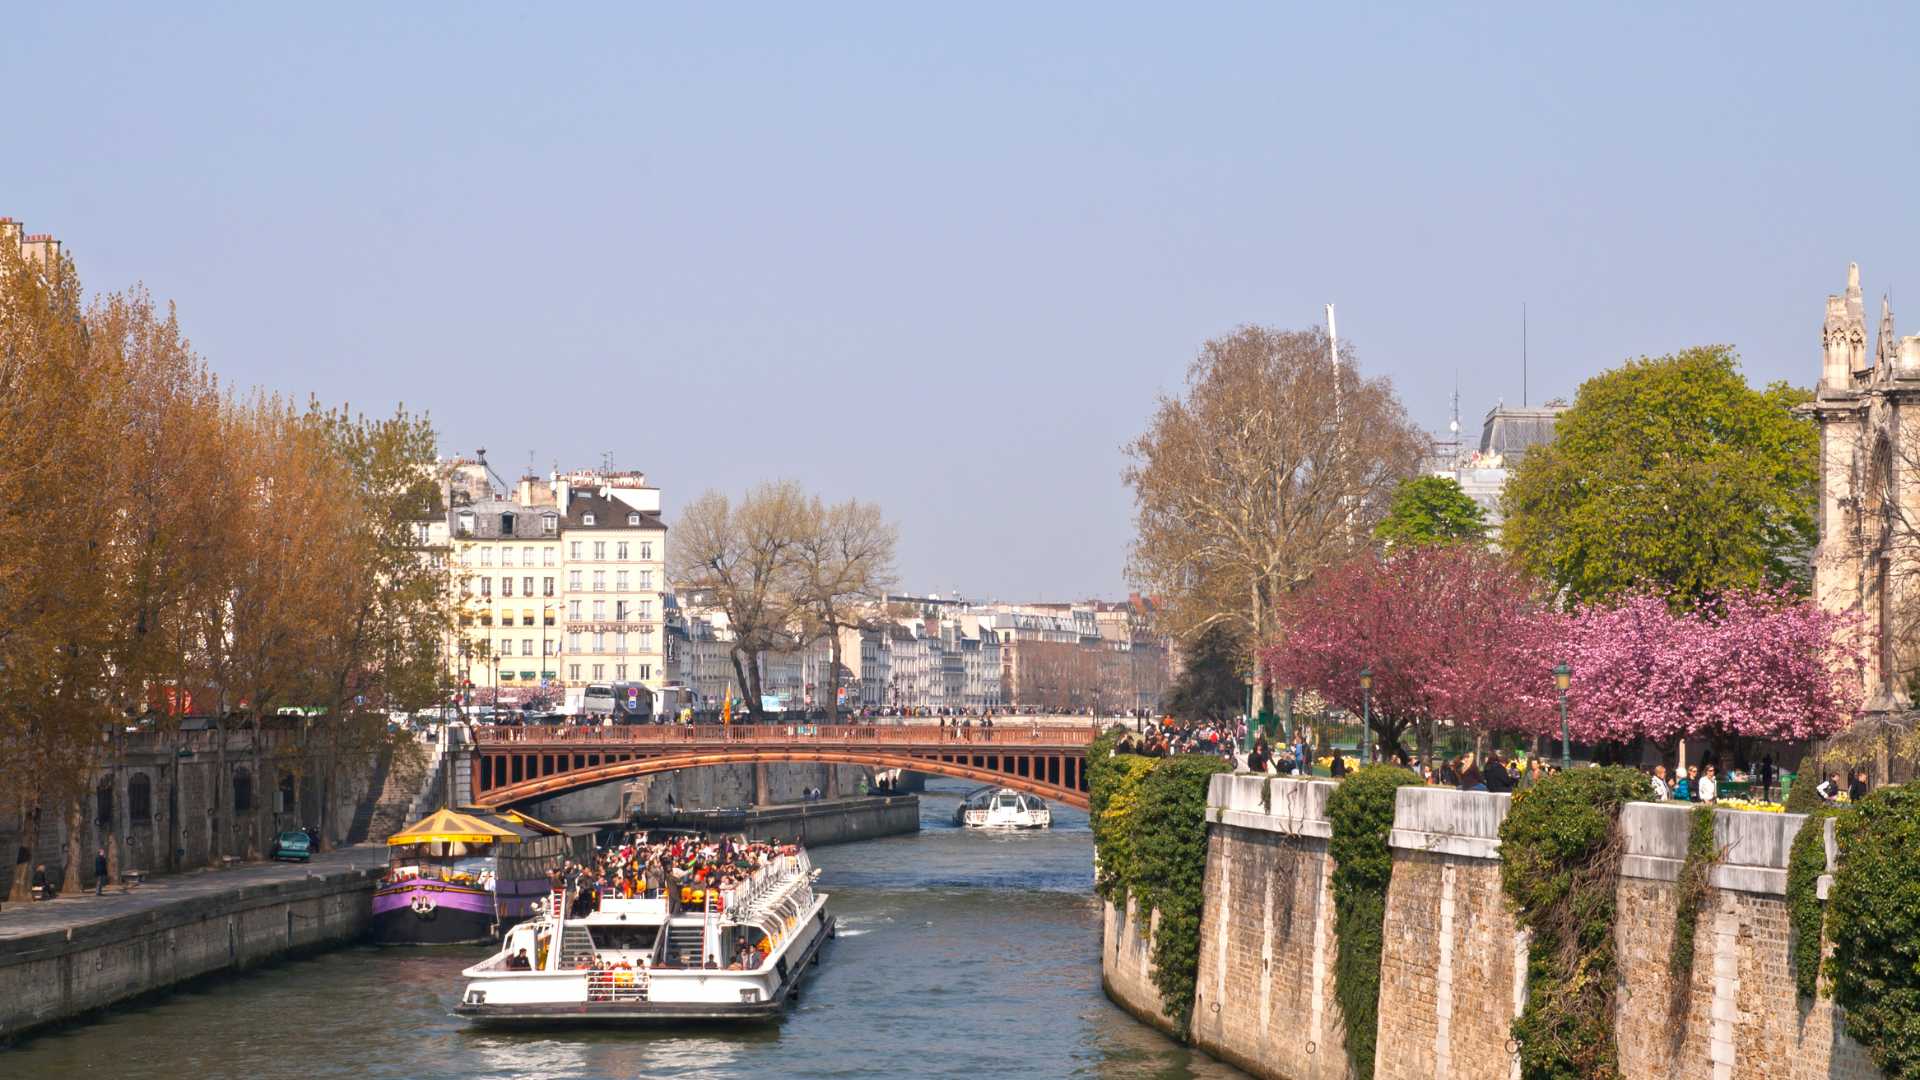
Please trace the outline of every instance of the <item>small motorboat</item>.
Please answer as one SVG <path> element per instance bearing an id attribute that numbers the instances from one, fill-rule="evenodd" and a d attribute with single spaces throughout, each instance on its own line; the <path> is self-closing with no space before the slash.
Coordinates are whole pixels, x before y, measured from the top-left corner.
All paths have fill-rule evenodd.
<path id="1" fill-rule="evenodd" d="M 969 795 L 956 810 L 953 824 L 969 828 L 998 829 L 1031 829 L 1048 828 L 1051 824 L 1051 812 L 1044 800 L 1035 795 L 1018 792 L 1008 788 L 983 788 Z"/>

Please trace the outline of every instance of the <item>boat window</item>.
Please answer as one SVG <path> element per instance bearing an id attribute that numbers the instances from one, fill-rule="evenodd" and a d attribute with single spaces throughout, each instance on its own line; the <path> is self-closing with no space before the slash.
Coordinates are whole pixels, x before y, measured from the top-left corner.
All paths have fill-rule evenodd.
<path id="1" fill-rule="evenodd" d="M 651 951 L 659 928 L 651 925 L 596 925 L 588 928 L 590 936 L 597 950 L 628 950 Z"/>
<path id="2" fill-rule="evenodd" d="M 1038 810 L 1045 809 L 1046 805 L 1042 799 L 1034 796 L 1026 796 L 1028 808 L 1032 810 Z"/>

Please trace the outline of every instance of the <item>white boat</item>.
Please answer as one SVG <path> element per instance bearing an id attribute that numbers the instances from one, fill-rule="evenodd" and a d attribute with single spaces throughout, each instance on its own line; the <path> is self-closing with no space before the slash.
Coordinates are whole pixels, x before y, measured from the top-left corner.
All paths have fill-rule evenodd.
<path id="1" fill-rule="evenodd" d="M 693 902 L 671 915 L 666 898 L 602 899 L 598 910 L 575 919 L 565 917 L 569 897 L 557 890 L 539 915 L 512 928 L 498 953 L 462 972 L 467 981 L 455 1014 L 492 1025 L 574 1022 L 634 1023 L 767 1018 L 781 1012 L 835 930 L 825 894 L 813 890 L 816 875 L 803 847 L 774 855 L 746 880 L 729 889 L 694 890 Z"/>
<path id="2" fill-rule="evenodd" d="M 1045 802 L 1037 796 L 1003 788 L 984 788 L 969 795 L 956 810 L 955 824 L 971 828 L 1008 829 L 1034 829 L 1051 827 L 1051 812 Z"/>

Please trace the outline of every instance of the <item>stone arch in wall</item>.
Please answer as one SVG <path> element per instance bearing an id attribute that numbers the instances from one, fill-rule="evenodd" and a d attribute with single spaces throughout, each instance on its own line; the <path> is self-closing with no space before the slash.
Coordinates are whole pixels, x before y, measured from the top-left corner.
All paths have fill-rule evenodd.
<path id="1" fill-rule="evenodd" d="M 232 797 L 232 813 L 237 814 L 248 814 L 253 808 L 253 779 L 250 770 L 244 765 L 234 767 L 231 783 Z"/>
<path id="2" fill-rule="evenodd" d="M 128 785 L 128 812 L 130 821 L 139 824 L 151 824 L 153 819 L 152 793 L 151 781 L 145 773 L 135 773 L 130 779 Z"/>

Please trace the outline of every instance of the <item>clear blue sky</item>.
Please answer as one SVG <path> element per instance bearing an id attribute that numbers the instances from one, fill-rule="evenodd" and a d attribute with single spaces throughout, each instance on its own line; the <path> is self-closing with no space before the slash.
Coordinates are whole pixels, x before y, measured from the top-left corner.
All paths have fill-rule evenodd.
<path id="1" fill-rule="evenodd" d="M 1628 356 L 1730 341 L 1754 380 L 1815 381 L 1823 298 L 1859 260 L 1870 298 L 1889 288 L 1920 331 L 1915 65 L 1902 58 L 1916 31 L 1912 6 L 1740 5 L 1695 14 L 1531 5 L 1467 16 L 1344 5 L 788 5 L 697 10 L 577 5 L 131 5 L 39 4 L 10 9 L 0 55 L 9 95 L 0 211 L 66 240 L 94 289 L 144 283 L 178 305 L 195 343 L 225 379 L 385 411 L 397 400 L 431 412 L 449 453 L 485 446 L 502 472 L 612 460 L 650 473 L 675 507 L 708 486 L 733 491 L 772 475 L 884 504 L 902 527 L 902 568 L 912 589 L 1051 599 L 1121 592 L 1131 519 L 1120 451 L 1204 339 L 1246 322 L 1305 327 L 1333 300 L 1366 370 L 1389 373 L 1418 421 L 1441 430 L 1457 372 L 1468 428 L 1499 398 L 1520 399 L 1520 307 L 1528 304 L 1535 403 Z"/>

